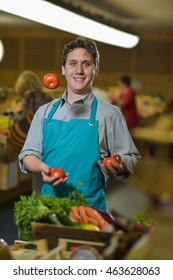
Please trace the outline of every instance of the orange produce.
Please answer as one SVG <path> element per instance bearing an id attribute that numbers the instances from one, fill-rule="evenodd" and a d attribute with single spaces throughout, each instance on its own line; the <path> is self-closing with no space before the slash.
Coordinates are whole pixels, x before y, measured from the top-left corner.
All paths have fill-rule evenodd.
<path id="1" fill-rule="evenodd" d="M 52 177 L 56 176 L 60 179 L 64 179 L 66 176 L 65 172 L 60 168 L 51 168 L 50 173 L 50 177 Z"/>
<path id="2" fill-rule="evenodd" d="M 80 224 L 81 222 L 81 218 L 79 212 L 79 207 L 78 206 L 74 206 L 71 208 L 71 212 L 70 215 L 76 222 Z"/>
<path id="3" fill-rule="evenodd" d="M 72 206 L 71 211 L 69 215 L 73 220 L 79 224 L 83 225 L 82 226 L 83 229 L 85 225 L 87 229 L 87 225 L 91 225 L 94 227 L 102 229 L 100 230 L 104 229 L 104 230 L 110 226 L 110 225 L 102 216 L 97 210 L 91 207 L 87 206 L 88 207 L 80 206 Z"/>
<path id="4" fill-rule="evenodd" d="M 81 218 L 81 219 L 84 224 L 88 224 L 88 218 L 85 211 L 85 207 L 83 206 L 79 206 L 79 211 Z"/>
<path id="5" fill-rule="evenodd" d="M 53 73 L 50 73 L 46 74 L 43 78 L 43 85 L 49 89 L 53 89 L 57 88 L 60 84 L 60 79 L 58 75 Z"/>
<path id="6" fill-rule="evenodd" d="M 92 208 L 88 206 L 84 209 L 86 210 L 86 214 L 97 222 L 99 227 L 102 228 L 108 226 L 109 224 L 98 212 L 97 210 Z"/>
<path id="7" fill-rule="evenodd" d="M 117 164 L 115 163 L 121 164 L 121 157 L 118 155 L 111 155 L 113 156 L 104 158 L 103 163 L 106 168 L 108 165 Z"/>

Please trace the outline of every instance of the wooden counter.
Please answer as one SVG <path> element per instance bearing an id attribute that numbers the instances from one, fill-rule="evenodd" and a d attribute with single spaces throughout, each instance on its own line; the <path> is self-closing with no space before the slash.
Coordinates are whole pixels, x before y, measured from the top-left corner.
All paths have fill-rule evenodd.
<path id="1" fill-rule="evenodd" d="M 162 130 L 157 130 L 152 128 L 142 128 L 139 127 L 134 129 L 131 133 L 136 145 L 140 152 L 142 157 L 136 167 L 134 176 L 132 180 L 134 186 L 149 194 L 154 197 L 165 197 L 168 199 L 173 199 L 173 184 L 172 186 L 173 178 L 173 130 L 166 131 Z"/>
<path id="2" fill-rule="evenodd" d="M 19 168 L 17 154 L 14 153 L 14 151 L 9 152 L 2 150 L 0 150 L 0 205 L 1 205 L 15 199 L 21 195 L 30 193 L 32 189 L 32 179 L 31 174 L 25 174 L 21 172 Z"/>
<path id="3" fill-rule="evenodd" d="M 162 131 L 151 128 L 145 127 L 136 127 L 138 128 L 134 128 L 131 132 L 132 136 L 135 140 L 144 140 L 148 142 L 153 142 L 163 144 L 173 144 L 173 130 L 171 131 Z"/>

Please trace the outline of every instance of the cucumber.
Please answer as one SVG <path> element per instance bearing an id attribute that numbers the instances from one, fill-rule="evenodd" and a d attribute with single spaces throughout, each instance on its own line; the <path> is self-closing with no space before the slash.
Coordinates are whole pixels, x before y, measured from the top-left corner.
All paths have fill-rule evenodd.
<path id="1" fill-rule="evenodd" d="M 62 224 L 59 220 L 56 214 L 49 214 L 47 217 L 47 219 L 51 224 L 62 225 Z"/>
<path id="2" fill-rule="evenodd" d="M 59 221 L 64 225 L 69 226 L 75 227 L 79 225 L 71 219 L 66 213 L 67 212 L 62 212 L 57 214 L 58 216 Z"/>

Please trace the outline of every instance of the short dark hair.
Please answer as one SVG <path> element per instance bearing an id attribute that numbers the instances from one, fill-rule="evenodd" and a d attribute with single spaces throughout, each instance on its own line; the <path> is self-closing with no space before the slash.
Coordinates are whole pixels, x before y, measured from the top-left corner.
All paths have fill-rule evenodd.
<path id="1" fill-rule="evenodd" d="M 130 86 L 131 84 L 131 78 L 127 75 L 123 75 L 121 76 L 120 76 L 118 80 L 125 84 L 125 85 Z"/>
<path id="2" fill-rule="evenodd" d="M 65 66 L 67 58 L 68 53 L 72 52 L 74 49 L 79 48 L 83 48 L 87 50 L 93 57 L 94 62 L 95 66 L 98 66 L 99 64 L 99 54 L 98 49 L 96 44 L 93 40 L 82 37 L 77 37 L 77 39 L 68 43 L 64 48 L 63 53 L 62 51 L 61 63 L 64 67 Z"/>

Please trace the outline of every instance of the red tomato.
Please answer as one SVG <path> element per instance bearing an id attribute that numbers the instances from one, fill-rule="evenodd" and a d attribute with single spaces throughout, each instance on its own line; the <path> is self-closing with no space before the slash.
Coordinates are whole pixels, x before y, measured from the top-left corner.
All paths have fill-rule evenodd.
<path id="1" fill-rule="evenodd" d="M 60 179 L 64 179 L 66 176 L 65 172 L 60 168 L 52 168 L 50 172 L 50 177 L 56 176 Z"/>
<path id="2" fill-rule="evenodd" d="M 118 155 L 112 155 L 114 156 L 104 158 L 103 163 L 105 166 L 106 168 L 107 165 L 111 165 L 115 163 L 116 163 L 120 164 L 121 162 L 121 157 Z"/>
<path id="3" fill-rule="evenodd" d="M 60 83 L 60 79 L 59 76 L 53 73 L 50 73 L 46 74 L 43 78 L 43 85 L 49 89 L 54 89 L 58 87 Z"/>

